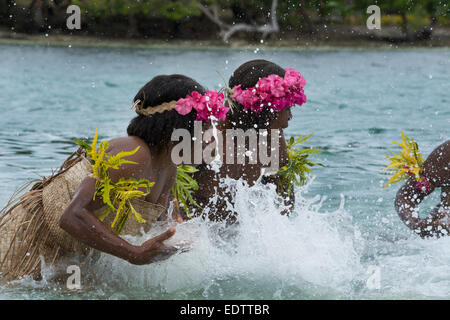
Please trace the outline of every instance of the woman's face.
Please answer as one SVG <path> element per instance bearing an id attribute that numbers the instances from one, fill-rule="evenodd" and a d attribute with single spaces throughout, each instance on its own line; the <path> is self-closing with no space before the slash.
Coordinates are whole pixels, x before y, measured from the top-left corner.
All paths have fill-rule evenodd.
<path id="1" fill-rule="evenodd" d="M 288 127 L 288 123 L 292 118 L 291 107 L 288 107 L 277 113 L 277 116 L 271 122 L 270 128 L 274 129 L 284 129 Z"/>

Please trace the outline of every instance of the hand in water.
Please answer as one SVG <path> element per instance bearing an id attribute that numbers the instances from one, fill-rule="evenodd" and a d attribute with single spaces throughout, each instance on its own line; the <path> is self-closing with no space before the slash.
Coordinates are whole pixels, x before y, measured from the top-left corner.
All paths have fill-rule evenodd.
<path id="1" fill-rule="evenodd" d="M 137 265 L 143 265 L 165 260 L 177 253 L 183 253 L 190 250 L 192 241 L 181 241 L 175 245 L 171 246 L 166 246 L 163 242 L 169 239 L 174 235 L 176 231 L 175 227 L 172 226 L 165 232 L 144 242 L 141 246 L 137 247 L 137 253 L 135 254 L 130 262 Z M 183 223 L 183 219 L 181 216 L 178 205 L 178 201 L 174 198 L 173 203 L 173 207 L 172 218 L 179 223 Z"/>
<path id="2" fill-rule="evenodd" d="M 168 246 L 163 243 L 164 241 L 169 239 L 175 234 L 176 230 L 174 227 L 170 227 L 167 231 L 155 237 L 148 240 L 138 247 L 136 247 L 136 252 L 130 260 L 131 263 L 138 265 L 143 265 L 165 260 L 167 259 L 179 251 L 181 249 L 174 246 Z"/>
<path id="3" fill-rule="evenodd" d="M 437 205 L 433 210 L 432 209 L 431 216 L 433 220 L 437 220 L 443 222 L 448 222 L 449 216 L 449 209 L 448 211 L 447 207 L 444 207 L 440 204 L 441 205 Z"/>
<path id="4" fill-rule="evenodd" d="M 450 218 L 449 214 L 450 212 L 447 210 L 442 210 L 440 213 L 440 214 L 439 218 L 441 222 L 445 223 L 447 227 L 447 229 L 450 223 Z"/>
<path id="5" fill-rule="evenodd" d="M 448 235 L 450 230 L 450 218 L 449 214 L 450 214 L 449 210 L 445 209 L 440 205 L 437 205 L 433 210 L 431 214 L 420 222 L 420 228 L 424 236 L 437 236 L 439 237 L 444 235 Z"/>
<path id="6" fill-rule="evenodd" d="M 178 249 L 180 253 L 184 253 L 189 251 L 191 250 L 193 241 L 187 240 L 183 240 L 185 241 L 181 241 L 175 245 L 173 246 Z"/>

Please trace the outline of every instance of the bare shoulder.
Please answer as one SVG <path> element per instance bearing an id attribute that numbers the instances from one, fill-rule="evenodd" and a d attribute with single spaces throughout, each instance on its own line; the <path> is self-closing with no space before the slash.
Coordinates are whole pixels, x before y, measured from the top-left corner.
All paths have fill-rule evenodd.
<path id="1" fill-rule="evenodd" d="M 435 148 L 435 150 L 439 150 L 443 151 L 450 152 L 450 140 L 448 140 L 446 141 Z"/>
<path id="2" fill-rule="evenodd" d="M 150 150 L 147 144 L 141 139 L 137 137 L 133 136 L 127 136 L 125 137 L 120 137 L 109 140 L 110 145 L 108 151 L 110 154 L 116 155 L 121 152 L 129 152 L 137 149 L 135 154 L 124 157 L 125 161 L 126 160 L 135 162 L 135 164 L 125 164 L 120 166 L 119 170 L 114 170 L 109 173 L 113 174 L 111 175 L 112 180 L 115 175 L 117 179 L 121 177 L 128 178 L 134 177 L 138 178 L 145 169 L 149 166 L 151 161 L 151 157 Z"/>
<path id="3" fill-rule="evenodd" d="M 423 168 L 424 169 L 423 173 L 426 178 L 436 187 L 440 187 L 448 184 L 450 180 L 450 140 L 449 140 L 436 147 L 428 157 L 425 162 Z"/>
<path id="4" fill-rule="evenodd" d="M 135 153 L 144 156 L 150 156 L 150 151 L 148 146 L 146 142 L 139 137 L 133 136 L 126 136 L 122 137 L 119 137 L 109 140 L 110 146 L 109 152 L 113 153 L 118 153 L 124 151 L 130 151 L 134 150 L 139 147 L 138 151 Z"/>
<path id="5" fill-rule="evenodd" d="M 450 140 L 447 140 L 447 141 L 443 143 L 434 149 L 430 155 L 429 158 L 439 161 L 441 161 L 446 160 L 450 158 Z"/>

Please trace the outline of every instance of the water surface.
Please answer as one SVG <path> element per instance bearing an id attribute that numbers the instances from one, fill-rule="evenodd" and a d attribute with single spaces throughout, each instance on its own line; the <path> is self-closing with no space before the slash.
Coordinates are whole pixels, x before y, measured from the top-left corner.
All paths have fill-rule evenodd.
<path id="1" fill-rule="evenodd" d="M 1 299 L 97 299 L 271 299 L 450 298 L 450 239 L 423 240 L 412 234 L 396 215 L 392 204 L 398 186 L 383 190 L 387 176 L 379 172 L 387 163 L 383 155 L 389 151 L 390 142 L 400 140 L 400 129 L 416 139 L 425 156 L 447 139 L 450 122 L 450 49 L 324 50 L 217 50 L 92 48 L 0 45 L 0 202 L 3 206 L 17 186 L 40 175 L 48 175 L 75 149 L 71 139 L 91 137 L 97 127 L 102 140 L 124 135 L 133 113 L 129 108 L 138 89 L 157 74 L 181 73 L 192 77 L 209 88 L 220 88 L 223 82 L 216 70 L 228 79 L 234 69 L 247 60 L 263 58 L 300 71 L 308 82 L 305 91 L 309 102 L 295 109 L 286 135 L 314 134 L 309 143 L 324 152 L 315 159 L 327 165 L 314 171 L 314 180 L 307 187 L 297 190 L 297 206 L 291 218 L 280 216 L 273 206 L 273 190 L 259 186 L 238 188 L 238 207 L 240 224 L 235 237 L 229 241 L 217 237 L 217 227 L 195 220 L 179 227 L 174 240 L 193 239 L 193 250 L 160 263 L 139 268 L 105 254 L 94 267 L 101 284 L 87 284 L 77 293 L 55 284 L 25 280 L 17 284 L 0 287 Z M 365 286 L 372 267 L 380 267 L 381 287 L 378 291 Z M 423 214 L 438 200 L 437 194 L 422 204 Z"/>

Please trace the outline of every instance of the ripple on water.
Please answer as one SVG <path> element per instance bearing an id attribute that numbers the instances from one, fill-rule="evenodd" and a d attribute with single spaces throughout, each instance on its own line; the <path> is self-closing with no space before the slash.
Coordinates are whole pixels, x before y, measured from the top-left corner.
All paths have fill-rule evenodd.
<path id="1" fill-rule="evenodd" d="M 450 298 L 450 275 L 445 267 L 449 265 L 449 239 L 423 241 L 411 233 L 398 217 L 393 207 L 396 188 L 382 189 L 387 176 L 379 172 L 385 165 L 384 153 L 391 148 L 390 143 L 401 139 L 400 130 L 415 138 L 425 153 L 448 138 L 450 91 L 446 89 L 450 80 L 446 50 L 326 50 L 318 51 L 260 50 L 257 54 L 246 50 L 144 50 L 104 48 L 61 48 L 0 45 L 1 88 L 0 105 L 4 116 L 0 118 L 0 201 L 5 203 L 16 187 L 38 174 L 47 175 L 77 147 L 71 144 L 73 138 L 92 138 L 97 127 L 102 140 L 125 135 L 127 124 L 134 115 L 129 106 L 137 91 L 156 74 L 184 73 L 194 77 L 208 88 L 217 88 L 221 81 L 212 70 L 219 69 L 227 79 L 242 62 L 257 58 L 272 60 L 284 67 L 296 67 L 308 81 L 305 90 L 309 102 L 293 110 L 294 117 L 286 133 L 296 136 L 314 133 L 307 145 L 318 147 L 324 151 L 313 159 L 327 166 L 313 168 L 314 182 L 296 192 L 297 205 L 291 218 L 280 216 L 273 204 L 274 195 L 262 187 L 240 188 L 237 207 L 241 218 L 237 235 L 224 245 L 219 245 L 215 226 L 195 219 L 179 227 L 174 240 L 194 239 L 192 251 L 151 266 L 137 267 L 105 255 L 93 266 L 101 278 L 99 283 L 87 285 L 75 295 L 63 287 L 44 282 L 23 281 L 12 287 L 0 286 L 0 298 L 62 299 L 85 298 L 219 299 L 240 297 L 254 299 L 369 298 Z M 380 267 L 381 290 L 371 290 L 365 286 L 370 266 Z M 202 67 L 192 72 L 184 61 L 202 61 Z"/>

